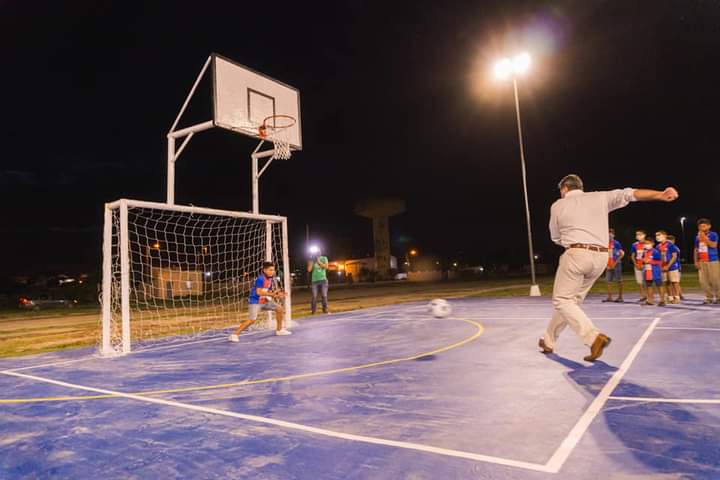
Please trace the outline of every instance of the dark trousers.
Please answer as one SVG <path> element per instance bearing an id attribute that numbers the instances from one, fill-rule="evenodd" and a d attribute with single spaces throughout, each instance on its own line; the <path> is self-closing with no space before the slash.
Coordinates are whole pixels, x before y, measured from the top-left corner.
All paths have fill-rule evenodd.
<path id="1" fill-rule="evenodd" d="M 312 291 L 311 310 L 312 314 L 316 313 L 317 305 L 317 300 L 319 293 L 321 296 L 322 307 L 325 314 L 328 310 L 328 304 L 327 300 L 328 296 L 328 280 L 322 280 L 320 281 L 312 282 Z"/>

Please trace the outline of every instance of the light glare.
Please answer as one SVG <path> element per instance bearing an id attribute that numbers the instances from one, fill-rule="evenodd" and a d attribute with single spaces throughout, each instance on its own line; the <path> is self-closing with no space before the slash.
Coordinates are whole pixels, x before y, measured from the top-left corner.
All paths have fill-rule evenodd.
<path id="1" fill-rule="evenodd" d="M 513 61 L 513 69 L 516 74 L 524 74 L 529 69 L 531 61 L 530 55 L 526 52 L 523 52 L 515 57 Z"/>

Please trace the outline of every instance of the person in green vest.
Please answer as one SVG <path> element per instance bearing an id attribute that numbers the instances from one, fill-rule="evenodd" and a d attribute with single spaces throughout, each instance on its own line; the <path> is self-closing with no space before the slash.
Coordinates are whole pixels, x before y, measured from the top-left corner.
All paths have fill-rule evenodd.
<path id="1" fill-rule="evenodd" d="M 311 309 L 311 313 L 315 315 L 317 308 L 317 303 L 318 295 L 321 295 L 323 313 L 328 313 L 328 282 L 327 277 L 328 261 L 327 257 L 322 255 L 318 248 L 315 253 L 312 259 L 308 261 L 308 271 L 311 275 L 311 286 L 312 292 Z"/>

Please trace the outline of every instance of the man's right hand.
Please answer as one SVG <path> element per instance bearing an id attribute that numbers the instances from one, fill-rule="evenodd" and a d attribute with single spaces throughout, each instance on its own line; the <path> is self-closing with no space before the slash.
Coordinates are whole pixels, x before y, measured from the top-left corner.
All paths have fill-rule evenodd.
<path id="1" fill-rule="evenodd" d="M 675 201 L 679 196 L 678 192 L 677 191 L 674 187 L 667 187 L 660 195 L 660 199 L 661 201 L 670 202 Z"/>

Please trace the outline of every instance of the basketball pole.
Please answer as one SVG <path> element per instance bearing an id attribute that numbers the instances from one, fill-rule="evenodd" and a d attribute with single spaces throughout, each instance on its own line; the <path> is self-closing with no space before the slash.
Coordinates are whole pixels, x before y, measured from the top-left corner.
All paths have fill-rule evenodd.
<path id="1" fill-rule="evenodd" d="M 270 165 L 274 159 L 275 150 L 271 149 L 263 151 L 259 151 L 265 141 L 261 140 L 251 155 L 251 178 L 252 212 L 256 214 L 260 214 L 259 201 L 259 182 L 260 178 Z M 270 157 L 270 158 L 260 170 L 259 163 L 260 159 Z"/>
<path id="2" fill-rule="evenodd" d="M 531 285 L 530 296 L 541 296 L 539 287 L 536 281 L 535 262 L 532 237 L 531 220 L 529 206 L 527 186 L 526 169 L 520 111 L 517 78 L 513 76 L 514 95 L 515 101 L 517 124 L 519 143 L 521 164 L 525 209 L 527 225 L 528 239 L 529 258 L 531 274 Z"/>

